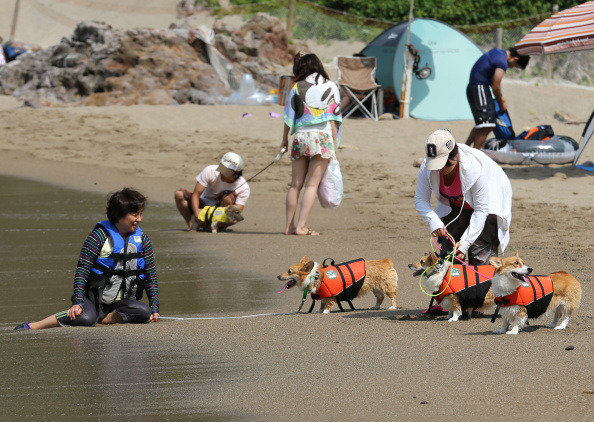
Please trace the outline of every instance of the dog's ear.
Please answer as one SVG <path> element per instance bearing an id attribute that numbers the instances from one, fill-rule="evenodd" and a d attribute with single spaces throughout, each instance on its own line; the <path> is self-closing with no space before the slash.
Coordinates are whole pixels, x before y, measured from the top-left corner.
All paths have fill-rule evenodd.
<path id="1" fill-rule="evenodd" d="M 303 267 L 302 265 L 301 272 L 306 273 L 310 273 L 312 270 L 314 266 L 314 262 L 312 261 L 308 261 Z"/>
<path id="2" fill-rule="evenodd" d="M 489 263 L 497 269 L 501 267 L 503 264 L 502 260 L 498 257 L 492 257 L 489 259 Z"/>
<path id="3" fill-rule="evenodd" d="M 309 260 L 307 255 L 303 257 L 300 262 L 301 265 L 305 265 Z"/>
<path id="4" fill-rule="evenodd" d="M 519 253 L 517 250 L 515 256 L 517 258 L 519 258 Z"/>

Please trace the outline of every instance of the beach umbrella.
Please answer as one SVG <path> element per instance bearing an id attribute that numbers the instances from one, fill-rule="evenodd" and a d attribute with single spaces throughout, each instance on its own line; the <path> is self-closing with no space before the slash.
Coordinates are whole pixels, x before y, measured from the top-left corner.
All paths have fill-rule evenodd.
<path id="1" fill-rule="evenodd" d="M 536 26 L 516 44 L 516 48 L 519 54 L 524 55 L 560 53 L 581 50 L 594 49 L 594 1 L 589 1 L 579 5 L 556 13 Z"/>

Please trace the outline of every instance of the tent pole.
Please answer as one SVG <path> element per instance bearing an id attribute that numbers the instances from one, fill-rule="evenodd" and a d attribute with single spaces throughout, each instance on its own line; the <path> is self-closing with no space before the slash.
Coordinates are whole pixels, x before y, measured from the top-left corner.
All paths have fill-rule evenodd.
<path id="1" fill-rule="evenodd" d="M 288 39 L 290 42 L 292 35 L 292 30 L 294 15 L 295 4 L 295 0 L 290 0 L 289 5 L 289 9 L 287 21 L 287 33 Z"/>
<path id="2" fill-rule="evenodd" d="M 20 0 L 16 0 L 15 5 L 10 33 L 9 38 L 12 41 L 14 38 L 15 33 L 16 29 L 16 26 L 18 18 L 19 6 Z"/>
<path id="3" fill-rule="evenodd" d="M 409 118 L 410 102 L 411 98 L 410 94 L 412 81 L 412 65 L 413 59 L 408 47 L 410 43 L 410 35 L 413 18 L 413 14 L 414 0 L 411 0 L 410 7 L 407 31 L 407 40 L 404 55 L 404 67 L 402 89 L 400 109 L 400 118 Z"/>

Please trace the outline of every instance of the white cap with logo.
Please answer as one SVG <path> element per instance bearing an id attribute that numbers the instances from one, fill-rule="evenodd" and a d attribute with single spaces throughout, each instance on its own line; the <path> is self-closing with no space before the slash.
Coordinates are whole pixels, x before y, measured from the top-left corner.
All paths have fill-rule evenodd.
<path id="1" fill-rule="evenodd" d="M 241 157 L 237 154 L 232 152 L 226 152 L 223 156 L 218 167 L 217 166 L 217 171 L 221 173 L 224 177 L 229 177 L 235 173 L 241 171 L 243 168 L 243 161 Z"/>
<path id="2" fill-rule="evenodd" d="M 455 147 L 456 143 L 450 131 L 446 129 L 439 129 L 434 132 L 425 140 L 426 157 L 426 170 L 439 170 L 443 168 L 447 162 L 448 156 Z"/>

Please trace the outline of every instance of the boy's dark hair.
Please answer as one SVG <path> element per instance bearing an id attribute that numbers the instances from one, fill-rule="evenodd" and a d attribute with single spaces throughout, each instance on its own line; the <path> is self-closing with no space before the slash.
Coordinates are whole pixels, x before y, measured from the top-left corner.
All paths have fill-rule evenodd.
<path id="1" fill-rule="evenodd" d="M 108 200 L 106 213 L 109 221 L 114 224 L 129 213 L 135 213 L 142 212 L 144 209 L 147 201 L 146 197 L 136 190 L 129 188 L 123 188 L 122 190 L 112 194 Z"/>
<path id="2" fill-rule="evenodd" d="M 314 73 L 317 73 L 323 77 L 325 82 L 329 80 L 329 77 L 324 68 L 322 63 L 318 57 L 314 53 L 306 54 L 298 53 L 294 56 L 293 73 L 295 77 L 295 82 L 303 81 L 308 76 Z"/>
<path id="3" fill-rule="evenodd" d="M 527 66 L 529 62 L 530 58 L 528 55 L 520 55 L 515 47 L 511 47 L 509 50 L 511 57 L 516 57 L 519 59 L 518 62 L 519 67 L 524 70 Z"/>

